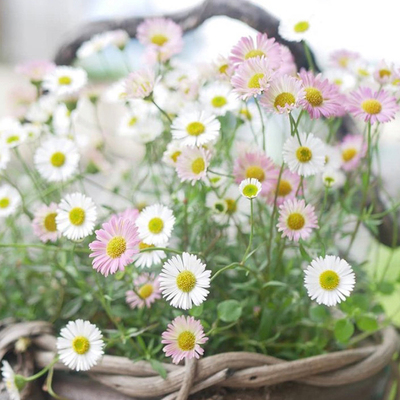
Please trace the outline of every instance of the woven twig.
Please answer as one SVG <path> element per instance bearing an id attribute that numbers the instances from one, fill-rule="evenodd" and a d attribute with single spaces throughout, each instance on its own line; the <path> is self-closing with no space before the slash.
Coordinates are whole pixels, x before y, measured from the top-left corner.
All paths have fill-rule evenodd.
<path id="1" fill-rule="evenodd" d="M 398 337 L 394 328 L 390 327 L 382 331 L 382 343 L 378 345 L 346 350 L 289 362 L 274 357 L 245 352 L 233 352 L 204 357 L 195 364 L 188 363 L 189 368 L 163 363 L 168 375 L 166 379 L 161 378 L 151 367 L 150 363 L 143 361 L 134 363 L 125 357 L 104 356 L 101 362 L 90 371 L 91 378 L 128 396 L 147 398 L 165 396 L 165 400 L 175 400 L 184 386 L 185 396 L 215 385 L 234 388 L 254 388 L 291 381 L 296 381 L 316 386 L 338 386 L 363 380 L 374 375 L 391 362 L 392 355 L 398 350 Z M 17 324 L 9 327 L 0 333 L 0 342 L 7 347 L 20 336 L 31 336 L 36 347 L 35 360 L 38 367 L 44 367 L 54 358 L 55 339 L 49 332 L 49 324 L 39 322 L 26 324 Z M 67 368 L 61 363 L 57 363 L 54 368 L 62 370 Z M 0 352 L 4 349 L 0 346 Z"/>

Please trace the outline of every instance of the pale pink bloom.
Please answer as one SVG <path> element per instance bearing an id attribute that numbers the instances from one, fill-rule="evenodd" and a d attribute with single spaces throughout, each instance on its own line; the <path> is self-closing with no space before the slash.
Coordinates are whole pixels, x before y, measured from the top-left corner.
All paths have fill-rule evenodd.
<path id="1" fill-rule="evenodd" d="M 133 223 L 135 223 L 140 213 L 138 209 L 133 208 L 129 208 L 124 211 L 117 214 L 117 217 L 121 217 L 128 220 Z"/>
<path id="2" fill-rule="evenodd" d="M 110 221 L 103 224 L 101 229 L 96 231 L 96 240 L 89 244 L 89 248 L 93 251 L 89 256 L 94 258 L 92 262 L 93 268 L 105 276 L 116 273 L 119 270 L 124 270 L 124 267 L 132 262 L 135 254 L 139 252 L 138 245 L 140 241 L 137 228 L 129 219 L 113 216 Z"/>
<path id="3" fill-rule="evenodd" d="M 48 206 L 44 204 L 36 210 L 32 223 L 34 234 L 43 242 L 49 241 L 54 242 L 61 236 L 61 232 L 57 231 L 57 225 L 55 219 L 57 215 L 58 204 L 53 202 Z"/>
<path id="4" fill-rule="evenodd" d="M 251 97 L 255 97 L 268 88 L 273 75 L 273 71 L 267 58 L 263 57 L 257 57 L 255 58 L 251 58 L 240 64 L 231 80 L 231 83 L 234 88 L 234 92 L 242 99 L 245 100 Z"/>
<path id="5" fill-rule="evenodd" d="M 247 152 L 239 156 L 239 157 L 235 162 L 233 172 L 236 183 L 240 184 L 244 180 L 248 178 L 253 178 L 258 180 L 262 186 L 261 195 L 268 195 L 268 194 L 276 184 L 278 178 L 279 172 L 272 160 L 267 156 L 259 152 Z"/>
<path id="6" fill-rule="evenodd" d="M 306 205 L 304 200 L 293 199 L 285 201 L 279 208 L 279 217 L 277 227 L 278 231 L 282 232 L 282 237 L 286 237 L 297 242 L 301 239 L 306 240 L 311 234 L 312 229 L 318 228 L 317 218 L 314 211 L 314 207 L 310 205 Z"/>
<path id="7" fill-rule="evenodd" d="M 205 337 L 203 327 L 200 322 L 192 317 L 179 316 L 174 319 L 171 324 L 168 325 L 168 329 L 162 333 L 162 343 L 167 345 L 163 349 L 167 357 L 172 356 L 173 363 L 178 364 L 181 360 L 186 359 L 198 358 L 205 353 L 201 345 L 208 341 L 208 337 Z"/>
<path id="8" fill-rule="evenodd" d="M 282 173 L 278 188 L 278 179 L 275 185 L 268 194 L 267 198 L 267 202 L 272 205 L 274 204 L 275 195 L 278 191 L 277 197 L 276 204 L 279 205 L 283 204 L 286 200 L 296 198 L 296 192 L 299 197 L 303 194 L 302 188 L 300 186 L 300 177 L 298 174 L 294 173 L 289 170 L 284 170 Z"/>
<path id="9" fill-rule="evenodd" d="M 280 47 L 282 62 L 278 70 L 275 71 L 276 76 L 287 75 L 292 76 L 296 76 L 297 71 L 297 67 L 295 62 L 294 57 L 289 48 L 283 45 L 280 45 Z"/>
<path id="10" fill-rule="evenodd" d="M 323 80 L 321 73 L 316 76 L 310 71 L 302 69 L 298 75 L 302 81 L 305 94 L 305 98 L 300 101 L 301 106 L 307 111 L 312 119 L 316 119 L 322 117 L 331 117 L 339 115 L 343 112 L 342 101 L 343 98 L 336 84 L 330 83 L 327 79 Z"/>
<path id="11" fill-rule="evenodd" d="M 299 102 L 305 98 L 305 92 L 299 79 L 286 75 L 284 75 L 273 79 L 268 90 L 263 93 L 260 98 L 260 103 L 267 111 L 281 114 L 286 113 L 290 113 L 291 111 L 299 106 Z"/>
<path id="12" fill-rule="evenodd" d="M 42 81 L 44 76 L 51 72 L 53 72 L 56 67 L 55 63 L 45 60 L 33 60 L 31 61 L 27 61 L 16 66 L 16 72 L 21 74 L 25 76 L 34 82 L 38 82 Z"/>
<path id="13" fill-rule="evenodd" d="M 383 59 L 377 66 L 373 73 L 373 78 L 374 76 L 375 81 L 382 85 L 387 84 L 392 82 L 394 75 L 394 65 L 389 66 Z"/>
<path id="14" fill-rule="evenodd" d="M 126 292 L 126 301 L 132 309 L 137 308 L 141 308 L 145 307 L 150 308 L 153 303 L 157 300 L 161 298 L 161 292 L 159 288 L 159 279 L 153 274 L 143 273 L 133 281 L 135 291 L 131 290 Z"/>
<path id="15" fill-rule="evenodd" d="M 333 66 L 339 68 L 344 69 L 348 69 L 352 63 L 360 58 L 360 57 L 359 53 L 350 51 L 343 49 L 341 50 L 337 50 L 331 53 L 330 57 L 330 61 Z"/>
<path id="16" fill-rule="evenodd" d="M 10 108 L 11 113 L 17 118 L 23 118 L 28 111 L 29 107 L 35 102 L 37 95 L 36 88 L 32 85 L 29 84 L 25 86 L 20 86 L 12 88 L 8 94 L 7 99 L 7 103 Z"/>
<path id="17" fill-rule="evenodd" d="M 122 50 L 123 50 L 129 41 L 130 39 L 129 35 L 125 30 L 119 29 L 117 30 L 109 31 L 104 33 L 103 35 L 106 36 L 108 42 Z"/>
<path id="18" fill-rule="evenodd" d="M 366 122 L 373 124 L 376 122 L 384 123 L 394 119 L 396 113 L 399 109 L 395 97 L 383 90 L 375 91 L 368 87 L 360 87 L 348 95 L 346 107 L 348 111 L 354 116 Z"/>
<path id="19" fill-rule="evenodd" d="M 151 95 L 153 91 L 156 82 L 156 78 L 155 73 L 152 69 L 146 68 L 130 73 L 124 82 L 125 86 L 126 94 L 126 98 L 131 99 L 137 98 L 138 99 L 143 99 Z"/>
<path id="20" fill-rule="evenodd" d="M 360 163 L 361 159 L 366 156 L 367 149 L 367 145 L 365 142 L 363 135 L 346 135 L 339 146 L 341 157 L 342 164 L 341 167 L 344 171 L 350 171 L 356 169 Z"/>
<path id="21" fill-rule="evenodd" d="M 211 68 L 211 72 L 213 76 L 221 80 L 230 80 L 234 73 L 234 69 L 233 65 L 229 62 L 228 58 L 222 55 L 218 55 L 218 56 L 212 63 Z"/>
<path id="22" fill-rule="evenodd" d="M 182 182 L 189 181 L 193 185 L 200 180 L 204 181 L 206 179 L 207 171 L 211 157 L 211 153 L 207 150 L 202 147 L 183 147 L 180 155 L 177 160 L 176 165 L 176 169 L 178 176 Z"/>
<path id="23" fill-rule="evenodd" d="M 232 48 L 230 57 L 229 58 L 230 62 L 236 67 L 246 60 L 257 57 L 265 57 L 269 62 L 270 67 L 274 70 L 278 69 L 280 66 L 282 61 L 280 48 L 279 44 L 275 42 L 275 38 L 268 38 L 267 33 L 258 33 L 256 37 L 256 41 L 251 37 L 242 37 L 236 45 Z"/>

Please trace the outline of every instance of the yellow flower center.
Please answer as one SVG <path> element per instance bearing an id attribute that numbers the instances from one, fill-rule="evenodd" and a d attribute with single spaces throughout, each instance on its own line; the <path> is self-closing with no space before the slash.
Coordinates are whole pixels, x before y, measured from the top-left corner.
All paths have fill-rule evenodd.
<path id="1" fill-rule="evenodd" d="M 72 82 L 71 78 L 68 76 L 63 76 L 59 77 L 58 81 L 59 85 L 70 85 Z"/>
<path id="2" fill-rule="evenodd" d="M 162 231 L 164 227 L 164 223 L 162 219 L 158 217 L 154 217 L 149 221 L 148 226 L 149 231 L 154 234 L 158 234 Z"/>
<path id="3" fill-rule="evenodd" d="M 254 49 L 250 51 L 245 55 L 245 59 L 247 59 L 257 57 L 265 56 L 265 53 L 258 49 Z"/>
<path id="4" fill-rule="evenodd" d="M 276 97 L 274 103 L 274 107 L 277 108 L 277 106 L 284 107 L 287 105 L 293 105 L 295 102 L 295 98 L 293 94 L 291 93 L 286 92 L 282 92 Z"/>
<path id="5" fill-rule="evenodd" d="M 341 67 L 345 68 L 347 67 L 349 62 L 349 58 L 344 56 L 345 57 L 342 57 L 338 59 L 338 63 Z"/>
<path id="6" fill-rule="evenodd" d="M 129 121 L 128 125 L 131 127 L 135 125 L 137 123 L 138 119 L 137 117 L 132 117 Z"/>
<path id="7" fill-rule="evenodd" d="M 292 189 L 292 186 L 289 181 L 285 180 L 281 180 L 279 184 L 278 193 L 279 196 L 286 196 L 291 193 Z"/>
<path id="8" fill-rule="evenodd" d="M 140 288 L 138 292 L 139 296 L 143 299 L 147 299 L 153 292 L 153 286 L 150 284 L 145 284 Z"/>
<path id="9" fill-rule="evenodd" d="M 165 35 L 159 34 L 157 34 L 152 36 L 151 41 L 152 43 L 157 45 L 160 46 L 164 45 L 167 41 L 168 43 L 168 39 Z"/>
<path id="10" fill-rule="evenodd" d="M 307 87 L 309 88 L 305 88 L 306 96 L 305 96 L 307 101 L 314 107 L 320 106 L 323 102 L 323 97 L 321 91 L 313 87 Z"/>
<path id="11" fill-rule="evenodd" d="M 3 198 L 1 199 L 0 200 L 0 208 L 4 208 L 3 209 L 8 207 L 10 203 L 10 199 L 8 198 Z"/>
<path id="12" fill-rule="evenodd" d="M 20 140 L 20 137 L 17 135 L 12 135 L 14 136 L 10 136 L 8 137 L 6 142 L 9 144 L 12 144 L 10 143 L 16 142 Z"/>
<path id="13" fill-rule="evenodd" d="M 307 147 L 302 146 L 298 148 L 296 152 L 296 156 L 299 161 L 303 163 L 309 162 L 311 160 L 312 156 L 312 150 Z"/>
<path id="14" fill-rule="evenodd" d="M 53 166 L 58 168 L 64 165 L 65 163 L 66 158 L 64 154 L 61 152 L 55 152 L 51 157 L 50 161 Z"/>
<path id="15" fill-rule="evenodd" d="M 205 132 L 205 127 L 202 123 L 198 122 L 193 122 L 188 125 L 187 125 L 186 129 L 189 135 L 194 136 L 198 136 Z"/>
<path id="16" fill-rule="evenodd" d="M 143 242 L 140 242 L 139 245 L 138 244 L 140 250 L 151 248 L 156 246 L 153 245 L 150 245 Z"/>
<path id="17" fill-rule="evenodd" d="M 106 248 L 106 252 L 109 257 L 113 259 L 118 258 L 126 251 L 126 240 L 124 237 L 120 236 L 114 236 L 108 243 Z"/>
<path id="18" fill-rule="evenodd" d="M 337 86 L 341 86 L 343 84 L 343 80 L 339 78 L 334 79 L 333 81 Z"/>
<path id="19" fill-rule="evenodd" d="M 177 279 L 176 277 L 176 282 L 178 289 L 186 293 L 191 292 L 194 288 L 196 284 L 196 277 L 191 271 L 185 270 L 178 274 Z"/>
<path id="20" fill-rule="evenodd" d="M 251 166 L 247 168 L 246 173 L 246 178 L 252 178 L 256 179 L 261 182 L 263 182 L 265 178 L 265 173 L 263 169 L 261 167 L 257 166 Z"/>
<path id="21" fill-rule="evenodd" d="M 361 77 L 362 76 L 366 77 L 370 75 L 368 71 L 366 69 L 360 68 L 358 69 L 358 73 Z"/>
<path id="22" fill-rule="evenodd" d="M 193 173 L 197 175 L 201 173 L 205 170 L 205 163 L 203 158 L 201 157 L 199 157 L 192 162 L 191 168 Z"/>
<path id="23" fill-rule="evenodd" d="M 57 213 L 50 213 L 45 217 L 44 222 L 44 226 L 48 232 L 55 232 L 57 229 L 57 227 L 55 219 L 57 215 Z"/>
<path id="24" fill-rule="evenodd" d="M 227 206 L 227 213 L 231 215 L 235 213 L 237 210 L 237 205 L 235 200 L 233 199 L 228 198 L 224 200 Z"/>
<path id="25" fill-rule="evenodd" d="M 222 107 L 227 104 L 227 101 L 225 97 L 221 96 L 217 96 L 212 99 L 211 103 L 213 107 L 218 108 Z"/>
<path id="26" fill-rule="evenodd" d="M 85 212 L 82 208 L 78 207 L 74 207 L 69 213 L 69 218 L 71 223 L 76 226 L 79 226 L 83 224 L 85 220 Z"/>
<path id="27" fill-rule="evenodd" d="M 294 31 L 297 33 L 301 33 L 305 32 L 309 29 L 310 25 L 309 22 L 305 21 L 300 21 L 294 25 Z"/>
<path id="28" fill-rule="evenodd" d="M 330 270 L 327 270 L 322 273 L 321 274 L 319 279 L 320 281 L 320 285 L 323 289 L 328 290 L 332 290 L 336 289 L 339 285 L 340 281 L 340 278 L 338 274 L 334 271 Z"/>
<path id="29" fill-rule="evenodd" d="M 171 155 L 171 159 L 175 162 L 173 163 L 176 163 L 178 158 L 181 154 L 181 151 L 177 151 L 175 152 Z"/>
<path id="30" fill-rule="evenodd" d="M 379 69 L 379 74 L 380 78 L 388 77 L 391 76 L 391 71 L 387 69 L 381 69 L 380 71 Z"/>
<path id="31" fill-rule="evenodd" d="M 242 109 L 240 110 L 240 114 L 241 114 L 248 120 L 252 120 L 252 115 L 249 111 L 248 109 Z"/>
<path id="32" fill-rule="evenodd" d="M 243 189 L 243 195 L 250 198 L 256 196 L 258 193 L 258 188 L 256 185 L 252 184 L 247 184 Z"/>
<path id="33" fill-rule="evenodd" d="M 288 227 L 292 230 L 299 230 L 303 228 L 305 224 L 305 220 L 302 214 L 298 213 L 295 212 L 295 213 L 290 214 L 287 219 L 287 223 Z"/>
<path id="34" fill-rule="evenodd" d="M 81 355 L 85 354 L 89 351 L 90 347 L 90 343 L 88 339 L 86 337 L 82 336 L 77 336 L 73 339 L 72 346 L 73 349 L 77 354 Z"/>
<path id="35" fill-rule="evenodd" d="M 259 74 L 255 74 L 248 82 L 248 87 L 250 88 L 259 89 L 260 87 L 260 80 L 265 77 L 263 73 L 257 73 Z"/>
<path id="36" fill-rule="evenodd" d="M 382 109 L 382 105 L 378 100 L 374 99 L 366 99 L 368 100 L 364 100 L 361 104 L 361 108 L 367 113 L 373 115 L 380 113 Z"/>
<path id="37" fill-rule="evenodd" d="M 358 151 L 354 148 L 347 148 L 349 149 L 345 149 L 342 153 L 342 159 L 346 162 L 350 161 L 351 160 L 356 156 L 357 152 Z"/>
<path id="38" fill-rule="evenodd" d="M 228 64 L 224 64 L 219 67 L 219 72 L 222 74 L 226 74 L 228 68 Z"/>
<path id="39" fill-rule="evenodd" d="M 183 331 L 185 332 L 180 333 L 177 339 L 177 343 L 180 350 L 185 351 L 189 351 L 194 349 L 195 347 L 196 342 L 196 338 L 194 334 L 192 332 L 188 331 Z"/>

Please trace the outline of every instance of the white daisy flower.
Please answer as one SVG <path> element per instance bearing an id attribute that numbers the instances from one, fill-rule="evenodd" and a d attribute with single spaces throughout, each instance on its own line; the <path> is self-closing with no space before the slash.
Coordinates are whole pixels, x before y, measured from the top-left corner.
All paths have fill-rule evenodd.
<path id="1" fill-rule="evenodd" d="M 240 105 L 236 95 L 232 92 L 232 88 L 230 84 L 225 82 L 217 82 L 204 87 L 203 87 L 200 93 L 200 103 L 208 110 L 214 114 L 220 116 L 225 115 L 229 111 L 234 111 L 239 109 Z"/>
<path id="2" fill-rule="evenodd" d="M 16 189 L 11 186 L 7 184 L 3 184 L 0 188 L 0 217 L 6 217 L 12 214 L 14 214 L 21 203 L 21 197 L 19 193 Z"/>
<path id="3" fill-rule="evenodd" d="M 151 103 L 144 101 L 140 99 L 135 99 L 130 101 L 130 108 L 121 119 L 118 130 L 117 129 L 117 134 L 121 136 L 132 137 L 137 133 L 137 127 L 144 123 L 150 118 L 154 118 L 155 114 Z"/>
<path id="4" fill-rule="evenodd" d="M 148 251 L 140 252 L 134 256 L 133 261 L 135 266 L 143 268 L 145 267 L 149 268 L 155 265 L 159 265 L 166 256 L 165 252 L 161 250 L 151 250 L 152 247 L 156 247 L 153 245 L 149 245 L 143 242 L 139 242 L 139 250 L 149 249 Z M 167 243 L 162 243 L 157 246 L 163 248 L 167 246 Z"/>
<path id="5" fill-rule="evenodd" d="M 22 129 L 23 129 L 26 135 L 26 139 L 30 141 L 33 141 L 38 138 L 41 134 L 43 130 L 47 130 L 47 125 L 43 126 L 40 124 L 28 123 L 26 123 L 22 125 Z"/>
<path id="6" fill-rule="evenodd" d="M 172 167 L 175 167 L 179 156 L 182 154 L 182 146 L 180 142 L 178 141 L 171 141 L 167 146 L 167 148 L 163 154 L 162 161 L 166 164 Z"/>
<path id="7" fill-rule="evenodd" d="M 340 150 L 336 147 L 325 144 L 325 159 L 324 170 L 335 170 L 340 168 L 342 163 L 342 159 Z"/>
<path id="8" fill-rule="evenodd" d="M 206 298 L 209 292 L 206 288 L 210 287 L 210 279 L 211 271 L 205 269 L 206 265 L 202 263 L 196 256 L 188 253 L 183 253 L 182 256 L 178 255 L 173 257 L 165 263 L 160 274 L 160 288 L 164 297 L 169 301 L 172 306 L 184 309 L 190 309 L 193 304 L 197 306 L 201 304 Z"/>
<path id="9" fill-rule="evenodd" d="M 78 59 L 84 59 L 89 57 L 100 52 L 106 48 L 110 43 L 109 37 L 103 33 L 99 34 L 93 36 L 90 40 L 84 42 L 79 48 L 76 53 Z"/>
<path id="10" fill-rule="evenodd" d="M 308 266 L 305 272 L 305 286 L 311 299 L 316 300 L 318 304 L 323 304 L 329 306 L 334 306 L 344 300 L 349 296 L 355 285 L 355 275 L 350 265 L 344 260 L 332 255 L 327 255 L 325 258 L 319 257 L 311 262 L 311 265 Z"/>
<path id="11" fill-rule="evenodd" d="M 175 221 L 175 218 L 172 211 L 167 207 L 160 204 L 154 204 L 156 205 L 149 206 L 143 209 L 136 221 L 140 237 L 145 244 L 154 245 L 158 246 L 167 242 L 170 238 Z"/>
<path id="12" fill-rule="evenodd" d="M 91 234 L 94 228 L 97 215 L 96 207 L 92 199 L 80 193 L 72 193 L 74 194 L 69 194 L 63 199 L 61 201 L 57 210 L 56 222 L 57 228 L 62 234 L 64 236 L 72 240 L 79 240 Z"/>
<path id="13" fill-rule="evenodd" d="M 19 125 L 8 129 L 3 130 L 0 137 L 3 145 L 9 147 L 9 148 L 13 148 L 18 146 L 26 140 L 27 136 L 26 132 L 25 131 L 22 127 L 23 126 Z"/>
<path id="14" fill-rule="evenodd" d="M 338 188 L 342 187 L 345 181 L 345 176 L 343 172 L 339 170 L 333 169 L 327 169 L 323 172 L 322 177 L 322 181 L 325 187 L 330 188 L 334 188 L 332 187 Z"/>
<path id="15" fill-rule="evenodd" d="M 72 177 L 77 170 L 80 157 L 78 150 L 73 141 L 65 138 L 51 138 L 42 144 L 36 151 L 34 158 L 34 162 L 37 169 L 41 176 L 48 182 L 54 182 L 65 181 Z"/>
<path id="16" fill-rule="evenodd" d="M 241 194 L 245 197 L 249 199 L 251 199 L 257 197 L 261 190 L 262 186 L 260 182 L 257 179 L 253 178 L 247 178 L 240 183 L 239 188 Z"/>
<path id="17" fill-rule="evenodd" d="M 309 38 L 310 30 L 312 29 L 313 21 L 313 17 L 308 11 L 301 13 L 297 12 L 292 14 L 285 15 L 285 18 L 281 19 L 280 23 L 278 28 L 280 36 L 287 40 L 292 41 L 297 41 L 306 40 Z"/>
<path id="18" fill-rule="evenodd" d="M 314 175 L 323 169 L 325 162 L 325 147 L 323 142 L 312 134 L 300 133 L 299 135 L 301 144 L 300 145 L 297 137 L 291 137 L 286 140 L 283 147 L 283 159 L 288 165 L 289 169 L 293 172 L 306 177 L 312 175 Z"/>
<path id="19" fill-rule="evenodd" d="M 182 149 L 182 154 L 180 154 L 177 160 L 176 165 L 176 169 L 178 176 L 182 182 L 189 181 L 193 185 L 200 180 L 205 180 L 209 163 L 211 157 L 211 153 L 203 148 L 191 147 L 186 147 Z"/>
<path id="20" fill-rule="evenodd" d="M 10 160 L 10 151 L 8 147 L 3 145 L 0 145 L 0 171 L 6 169 L 7 165 Z"/>
<path id="21" fill-rule="evenodd" d="M 88 79 L 86 71 L 81 68 L 76 68 L 68 66 L 60 66 L 45 76 L 42 83 L 43 89 L 48 90 L 52 94 L 58 97 L 61 97 L 70 95 L 75 94 L 81 90 L 86 84 Z"/>
<path id="22" fill-rule="evenodd" d="M 2 379 L 5 385 L 7 393 L 11 400 L 20 400 L 20 392 L 26 384 L 22 379 L 18 379 L 18 375 L 16 375 L 9 363 L 3 359 L 1 371 L 2 373 Z"/>
<path id="23" fill-rule="evenodd" d="M 181 140 L 183 146 L 201 146 L 208 143 L 213 142 L 218 138 L 220 130 L 220 123 L 215 116 L 203 111 L 193 111 L 189 112 L 185 112 L 179 115 L 173 122 L 171 126 L 173 139 Z"/>
<path id="24" fill-rule="evenodd" d="M 104 343 L 102 339 L 102 335 L 97 326 L 89 322 L 78 319 L 79 320 L 69 322 L 60 332 L 60 337 L 57 338 L 57 348 L 60 359 L 65 365 L 74 370 L 79 371 L 87 371 L 97 363 L 103 354 Z"/>

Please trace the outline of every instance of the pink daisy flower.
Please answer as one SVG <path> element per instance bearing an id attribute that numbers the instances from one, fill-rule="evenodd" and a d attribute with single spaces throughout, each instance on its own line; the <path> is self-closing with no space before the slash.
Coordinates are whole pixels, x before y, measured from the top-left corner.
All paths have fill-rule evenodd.
<path id="1" fill-rule="evenodd" d="M 278 182 L 277 180 L 274 187 L 269 193 L 267 197 L 267 202 L 272 205 L 274 204 L 275 194 L 278 190 L 277 201 L 277 205 L 281 205 L 287 200 L 291 199 L 295 199 L 297 190 L 300 197 L 303 193 L 302 188 L 299 188 L 300 182 L 300 177 L 299 175 L 288 170 L 283 170 L 279 184 L 279 188 L 277 184 Z"/>
<path id="2" fill-rule="evenodd" d="M 359 59 L 360 57 L 359 53 L 353 52 L 343 49 L 341 50 L 337 50 L 331 53 L 330 57 L 330 61 L 332 65 L 333 66 L 342 69 L 348 69 L 351 63 Z"/>
<path id="3" fill-rule="evenodd" d="M 270 67 L 274 70 L 278 69 L 280 66 L 282 61 L 280 47 L 278 43 L 276 43 L 274 38 L 268 38 L 267 34 L 263 33 L 258 33 L 256 37 L 256 41 L 255 43 L 252 37 L 242 37 L 236 45 L 232 49 L 229 59 L 234 66 L 238 66 L 243 62 L 251 58 L 260 57 L 265 57 L 269 62 Z"/>
<path id="4" fill-rule="evenodd" d="M 261 195 L 267 195 L 276 184 L 279 172 L 272 160 L 267 156 L 259 152 L 248 152 L 241 155 L 235 162 L 233 173 L 236 183 L 240 184 L 244 180 L 248 178 L 253 178 L 258 180 L 262 186 Z"/>
<path id="5" fill-rule="evenodd" d="M 350 171 L 356 169 L 360 163 L 361 159 L 366 156 L 367 148 L 367 144 L 365 143 L 363 135 L 346 135 L 343 139 L 339 147 L 341 155 L 341 159 L 342 163 L 341 166 L 344 171 Z"/>
<path id="6" fill-rule="evenodd" d="M 234 91 L 238 96 L 244 100 L 257 95 L 261 94 L 263 90 L 267 89 L 272 78 L 273 72 L 268 59 L 264 57 L 254 57 L 256 58 L 251 58 L 243 62 L 236 70 L 234 75 L 231 80 Z"/>
<path id="7" fill-rule="evenodd" d="M 161 298 L 161 292 L 159 288 L 159 282 L 158 278 L 153 274 L 144 273 L 134 280 L 135 291 L 131 290 L 126 292 L 126 301 L 132 309 L 137 308 L 143 308 L 145 305 L 148 309 L 157 300 Z"/>
<path id="8" fill-rule="evenodd" d="M 284 75 L 295 76 L 297 72 L 297 67 L 294 60 L 294 57 L 289 48 L 283 45 L 280 45 L 280 47 L 282 62 L 279 68 L 276 72 L 276 76 L 280 76 Z"/>
<path id="9" fill-rule="evenodd" d="M 178 176 L 182 182 L 189 181 L 193 185 L 200 180 L 204 181 L 206 178 L 207 170 L 211 156 L 211 153 L 207 150 L 201 147 L 185 147 L 177 160 L 176 165 L 176 169 Z"/>
<path id="10" fill-rule="evenodd" d="M 394 73 L 394 66 L 389 66 L 383 59 L 377 66 L 373 73 L 373 78 L 374 76 L 375 81 L 382 85 L 390 83 L 393 79 Z"/>
<path id="11" fill-rule="evenodd" d="M 277 225 L 278 231 L 282 232 L 282 237 L 287 237 L 291 240 L 298 242 L 300 238 L 304 240 L 308 238 L 311 234 L 312 229 L 318 228 L 317 219 L 314 211 L 314 207 L 310 205 L 306 205 L 304 200 L 293 199 L 285 201 L 280 207 L 278 223 Z"/>
<path id="12" fill-rule="evenodd" d="M 39 82 L 43 80 L 44 76 L 54 71 L 56 67 L 55 63 L 45 60 L 31 60 L 33 61 L 28 61 L 21 64 L 17 65 L 16 72 L 25 76 L 34 82 Z"/>
<path id="13" fill-rule="evenodd" d="M 124 82 L 126 91 L 126 98 L 130 99 L 137 98 L 144 99 L 152 94 L 156 81 L 155 72 L 149 68 L 148 68 L 130 73 Z"/>
<path id="14" fill-rule="evenodd" d="M 179 316 L 174 319 L 171 324 L 168 325 L 168 329 L 162 333 L 162 343 L 167 345 L 163 349 L 167 357 L 172 356 L 173 363 L 177 364 L 182 360 L 186 358 L 188 359 L 197 358 L 204 354 L 204 350 L 200 346 L 208 341 L 208 338 L 204 334 L 203 327 L 200 322 L 192 317 Z"/>
<path id="15" fill-rule="evenodd" d="M 140 213 L 138 209 L 134 208 L 129 208 L 124 211 L 117 214 L 117 217 L 121 217 L 125 219 L 128 219 L 130 222 L 135 223 L 135 222 L 138 217 Z"/>
<path id="16" fill-rule="evenodd" d="M 298 75 L 302 81 L 305 94 L 305 98 L 300 101 L 300 105 L 307 111 L 312 119 L 316 119 L 322 116 L 327 117 L 337 116 L 341 113 L 343 108 L 341 104 L 342 97 L 336 84 L 330 83 L 327 79 L 323 80 L 321 74 L 314 76 L 313 72 L 302 69 Z"/>
<path id="17" fill-rule="evenodd" d="M 57 227 L 56 218 L 57 214 L 58 204 L 53 202 L 49 206 L 43 205 L 36 210 L 33 222 L 32 223 L 34 234 L 43 242 L 49 241 L 54 242 L 61 236 L 61 232 L 57 231 Z"/>
<path id="18" fill-rule="evenodd" d="M 399 109 L 399 107 L 396 102 L 396 98 L 384 90 L 378 91 L 374 91 L 368 87 L 361 87 L 350 93 L 347 99 L 347 110 L 356 117 L 372 124 L 376 122 L 384 123 L 392 120 Z"/>
<path id="19" fill-rule="evenodd" d="M 94 258 L 92 263 L 93 268 L 105 276 L 109 274 L 113 274 L 119 270 L 124 270 L 124 267 L 133 262 L 133 256 L 139 251 L 138 246 L 140 240 L 138 234 L 137 227 L 130 220 L 119 217 L 113 216 L 110 221 L 103 224 L 101 229 L 96 231 L 96 240 L 89 244 L 89 248 L 93 251 L 89 256 Z"/>

